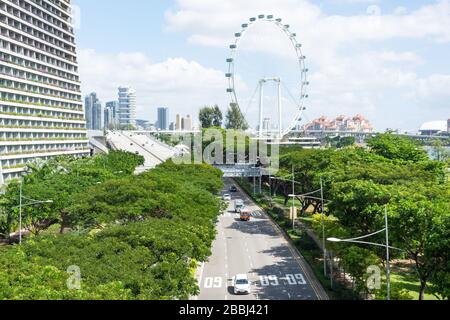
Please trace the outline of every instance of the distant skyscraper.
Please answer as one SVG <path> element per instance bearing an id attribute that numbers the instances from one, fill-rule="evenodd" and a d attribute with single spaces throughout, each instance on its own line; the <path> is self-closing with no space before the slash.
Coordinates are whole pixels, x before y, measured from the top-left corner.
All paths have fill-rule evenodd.
<path id="1" fill-rule="evenodd" d="M 105 116 L 104 121 L 104 125 L 105 129 L 114 129 L 118 128 L 118 115 L 119 105 L 118 101 L 111 101 L 106 103 L 105 108 L 105 113 L 104 111 Z"/>
<path id="2" fill-rule="evenodd" d="M 136 127 L 136 94 L 134 90 L 129 87 L 119 87 L 118 91 L 119 103 L 119 108 L 118 115 L 119 123 L 120 127 L 125 128 L 130 127 L 128 126 Z"/>
<path id="3" fill-rule="evenodd" d="M 169 126 L 169 130 L 172 131 L 176 130 L 175 129 L 175 125 L 174 122 L 171 122 Z"/>
<path id="4" fill-rule="evenodd" d="M 186 118 L 182 119 L 184 120 L 183 130 L 187 131 L 191 131 L 192 129 L 192 119 L 190 115 L 187 115 Z"/>
<path id="5" fill-rule="evenodd" d="M 169 109 L 167 108 L 158 108 L 158 127 L 156 127 L 160 130 L 168 130 L 169 124 Z"/>
<path id="6" fill-rule="evenodd" d="M 181 118 L 180 114 L 177 114 L 176 117 L 175 130 L 178 131 L 182 130 Z"/>
<path id="7" fill-rule="evenodd" d="M 96 93 L 92 93 L 85 97 L 85 114 L 87 125 L 87 130 L 102 130 L 102 108 L 101 103 L 98 99 Z"/>

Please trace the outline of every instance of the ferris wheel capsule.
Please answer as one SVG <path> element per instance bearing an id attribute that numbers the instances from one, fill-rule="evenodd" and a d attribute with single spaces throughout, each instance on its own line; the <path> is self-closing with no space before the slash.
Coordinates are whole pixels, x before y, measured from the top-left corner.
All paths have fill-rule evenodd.
<path id="1" fill-rule="evenodd" d="M 259 15 L 258 18 L 260 19 L 264 19 L 265 17 L 265 15 Z"/>
<path id="2" fill-rule="evenodd" d="M 235 60 L 232 58 L 227 58 L 226 61 L 227 63 L 231 63 Z"/>
<path id="3" fill-rule="evenodd" d="M 282 19 L 281 18 L 277 18 L 276 21 L 276 22 L 281 23 L 282 21 Z"/>
<path id="4" fill-rule="evenodd" d="M 242 24 L 241 28 L 242 27 L 243 28 L 247 28 L 248 26 L 248 24 Z"/>
<path id="5" fill-rule="evenodd" d="M 272 19 L 275 17 L 273 15 L 269 15 L 268 14 L 267 19 Z"/>
<path id="6" fill-rule="evenodd" d="M 231 46 L 230 44 L 230 49 L 236 49 L 237 47 L 237 45 L 233 44 Z"/>
<path id="7" fill-rule="evenodd" d="M 256 20 L 257 19 L 253 17 L 249 19 L 251 22 L 255 22 Z"/>

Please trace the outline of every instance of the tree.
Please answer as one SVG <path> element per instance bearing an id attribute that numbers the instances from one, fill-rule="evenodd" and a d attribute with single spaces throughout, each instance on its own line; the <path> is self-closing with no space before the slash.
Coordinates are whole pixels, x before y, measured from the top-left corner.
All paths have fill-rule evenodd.
<path id="1" fill-rule="evenodd" d="M 349 147 L 355 145 L 356 141 L 356 138 L 354 137 L 340 137 L 339 142 L 337 144 L 337 148 L 342 148 Z"/>
<path id="2" fill-rule="evenodd" d="M 389 207 L 391 211 L 389 215 L 392 241 L 397 246 L 405 250 L 415 263 L 420 282 L 419 300 L 423 300 L 428 281 L 433 278 L 438 281 L 438 291 L 443 283 L 448 284 L 448 278 L 441 275 L 449 272 L 448 253 L 450 226 L 449 220 L 450 205 L 448 201 L 448 187 L 444 188 L 437 186 L 430 187 L 419 184 L 415 184 L 407 188 L 402 188 L 398 194 L 393 198 Z M 445 289 L 440 291 L 445 296 L 449 292 Z"/>
<path id="3" fill-rule="evenodd" d="M 424 149 L 414 140 L 389 133 L 384 134 L 379 134 L 369 140 L 367 144 L 371 148 L 373 152 L 386 158 L 393 160 L 399 160 L 417 162 L 424 161 L 428 160 L 428 156 Z"/>
<path id="4" fill-rule="evenodd" d="M 356 287 L 357 292 L 369 293 L 369 290 L 366 284 L 368 279 L 370 275 L 367 271 L 368 266 L 378 266 L 380 262 L 376 255 L 368 249 L 361 248 L 357 246 L 349 246 L 342 250 L 341 255 L 341 259 L 342 263 L 345 268 L 352 276 L 355 281 Z"/>
<path id="5" fill-rule="evenodd" d="M 238 105 L 236 104 L 231 104 L 226 116 L 226 128 L 228 129 L 243 130 L 247 130 L 249 126 L 242 113 Z"/>
<path id="6" fill-rule="evenodd" d="M 177 165 L 169 161 L 148 172 L 137 176 L 117 173 L 118 179 L 110 178 L 99 184 L 90 182 L 79 161 L 86 165 L 91 177 L 98 178 L 102 171 L 109 172 L 111 162 L 106 159 L 79 160 L 72 164 L 66 176 L 75 179 L 79 173 L 79 186 L 75 186 L 71 180 L 64 180 L 48 192 L 60 192 L 64 203 L 73 204 L 68 208 L 71 224 L 78 229 L 64 234 L 43 234 L 30 238 L 20 246 L 11 246 L 0 249 L 0 299 L 141 299 L 145 300 L 168 299 L 185 300 L 200 292 L 194 274 L 198 261 L 206 261 L 211 252 L 211 246 L 216 234 L 215 227 L 222 203 L 216 195 L 223 187 L 222 172 L 208 165 Z M 69 276 L 65 271 L 70 266 L 78 266 L 82 276 L 81 290 L 67 290 L 66 281 Z M 48 179 L 65 178 L 54 174 L 37 179 L 34 175 L 33 186 L 40 190 Z M 129 162 L 117 160 L 126 168 Z M 72 194 L 65 184 L 74 188 Z"/>
<path id="7" fill-rule="evenodd" d="M 432 146 L 433 158 L 434 156 L 435 160 L 442 162 L 447 162 L 450 158 L 450 151 L 446 150 L 446 149 L 442 140 L 441 139 L 437 139 L 433 141 Z"/>
<path id="8" fill-rule="evenodd" d="M 199 120 L 201 124 L 202 128 L 207 129 L 207 128 L 216 127 L 222 127 L 223 115 L 218 105 L 213 106 L 215 107 L 206 106 L 200 110 L 199 115 Z"/>

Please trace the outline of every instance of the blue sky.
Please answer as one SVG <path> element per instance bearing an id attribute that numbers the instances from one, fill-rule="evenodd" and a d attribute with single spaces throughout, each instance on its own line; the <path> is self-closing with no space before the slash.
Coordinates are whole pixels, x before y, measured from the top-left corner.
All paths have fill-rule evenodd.
<path id="1" fill-rule="evenodd" d="M 176 113 L 191 114 L 196 118 L 198 109 L 203 105 L 217 103 L 225 111 L 229 102 L 225 90 L 227 86 L 224 76 L 227 66 L 224 61 L 229 54 L 228 47 L 241 23 L 251 16 L 266 12 L 281 17 L 294 29 L 303 45 L 310 73 L 310 99 L 307 103 L 306 120 L 323 115 L 329 116 L 362 114 L 371 120 L 377 129 L 396 128 L 415 131 L 424 121 L 445 120 L 450 116 L 450 2 L 446 0 L 435 1 L 339 0 L 312 1 L 302 0 L 169 0 L 129 0 L 125 2 L 114 0 L 75 0 L 76 12 L 80 17 L 76 31 L 80 62 L 80 71 L 84 94 L 96 90 L 104 102 L 115 98 L 115 88 L 119 85 L 130 85 L 136 88 L 138 100 L 138 117 L 154 121 L 157 107 L 162 105 L 170 107 L 172 121 Z M 241 105 L 251 123 L 256 107 L 255 102 L 248 103 L 259 76 L 276 75 L 286 79 L 286 86 L 296 94 L 296 61 L 289 56 L 290 48 L 287 41 L 271 26 L 262 26 L 247 35 L 240 52 L 241 63 L 237 74 L 240 78 L 237 89 L 242 99 Z M 294 105 L 286 101 L 285 123 L 294 113 Z M 274 91 L 268 88 L 265 99 L 269 110 L 274 98 Z"/>

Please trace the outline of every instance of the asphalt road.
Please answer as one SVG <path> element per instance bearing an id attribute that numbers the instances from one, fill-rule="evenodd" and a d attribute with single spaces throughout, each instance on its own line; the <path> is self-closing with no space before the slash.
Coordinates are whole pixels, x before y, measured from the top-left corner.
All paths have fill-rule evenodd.
<path id="1" fill-rule="evenodd" d="M 204 300 L 312 300 L 327 299 L 327 296 L 304 260 L 290 244 L 283 235 L 280 230 L 260 208 L 238 188 L 239 192 L 232 193 L 232 199 L 227 211 L 222 214 L 217 225 L 218 234 L 212 249 L 212 255 L 207 263 L 203 264 L 197 272 L 201 294 L 193 299 Z M 233 277 L 238 274 L 247 274 L 252 284 L 252 293 L 248 295 L 241 295 L 237 296 L 233 294 Z M 234 199 L 243 199 L 247 208 L 253 212 L 253 216 L 250 222 L 241 222 L 238 215 L 234 211 Z M 231 180 L 226 180 L 224 193 L 229 193 L 229 187 L 233 184 Z"/>

